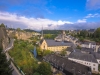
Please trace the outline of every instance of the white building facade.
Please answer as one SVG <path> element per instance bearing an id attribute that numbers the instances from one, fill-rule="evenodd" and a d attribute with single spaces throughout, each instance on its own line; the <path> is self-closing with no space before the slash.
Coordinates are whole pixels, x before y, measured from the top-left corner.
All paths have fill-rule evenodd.
<path id="1" fill-rule="evenodd" d="M 98 72 L 98 63 L 91 62 L 83 60 L 76 59 L 72 58 L 68 58 L 68 59 L 78 63 L 82 64 L 91 68 L 92 72 Z"/>

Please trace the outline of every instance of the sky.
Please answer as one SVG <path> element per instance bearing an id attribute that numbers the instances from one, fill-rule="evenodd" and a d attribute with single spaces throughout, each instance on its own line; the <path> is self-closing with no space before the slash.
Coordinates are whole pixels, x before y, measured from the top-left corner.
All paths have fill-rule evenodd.
<path id="1" fill-rule="evenodd" d="M 3 23 L 9 27 L 25 29 L 41 30 L 42 28 L 50 30 L 53 29 L 62 29 L 66 30 L 75 29 L 93 29 L 99 27 L 100 27 L 100 0 L 1 0 L 0 3 L 0 24 Z"/>

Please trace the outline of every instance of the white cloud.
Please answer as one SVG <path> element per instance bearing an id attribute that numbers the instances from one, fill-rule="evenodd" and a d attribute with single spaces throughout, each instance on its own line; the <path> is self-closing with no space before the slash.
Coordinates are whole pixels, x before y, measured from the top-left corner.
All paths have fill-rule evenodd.
<path id="1" fill-rule="evenodd" d="M 78 22 L 76 23 L 86 23 L 86 19 L 80 19 L 76 21 Z"/>
<path id="2" fill-rule="evenodd" d="M 28 28 L 36 30 L 41 30 L 42 28 L 42 24 L 43 26 L 43 28 L 46 29 L 83 29 L 100 27 L 100 22 L 99 22 L 91 23 L 93 22 L 89 23 L 85 21 L 88 19 L 80 19 L 76 21 L 78 22 L 73 23 L 69 21 L 64 21 L 60 20 L 56 21 L 48 19 L 34 18 L 28 18 L 24 16 L 18 16 L 17 14 L 13 14 L 6 12 L 0 12 L 0 23 L 3 23 L 7 25 L 12 25 L 17 28 L 17 27 L 24 28 Z M 99 14 L 95 14 L 93 15 L 97 15 Z"/>
<path id="3" fill-rule="evenodd" d="M 41 29 L 42 25 L 43 25 L 44 28 L 51 29 L 55 27 L 57 27 L 57 25 L 70 24 L 74 24 L 72 22 L 68 21 L 64 21 L 60 20 L 56 21 L 48 19 L 34 18 L 28 18 L 24 16 L 18 16 L 17 14 L 13 14 L 6 12 L 0 12 L 0 22 L 3 22 L 7 24 L 8 25 L 12 25 L 13 23 L 13 25 L 18 27 L 19 25 L 19 28 L 22 24 L 23 28 L 25 25 L 25 27 L 37 30 Z M 50 26 L 49 27 L 49 25 L 50 25 Z"/>
<path id="4" fill-rule="evenodd" d="M 89 14 L 84 18 L 89 18 L 100 17 L 100 14 L 98 13 L 94 13 L 96 14 Z"/>

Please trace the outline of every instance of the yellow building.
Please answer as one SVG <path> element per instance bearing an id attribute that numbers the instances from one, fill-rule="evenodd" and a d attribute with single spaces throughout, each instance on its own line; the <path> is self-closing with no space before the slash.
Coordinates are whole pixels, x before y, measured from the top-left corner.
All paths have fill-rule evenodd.
<path id="1" fill-rule="evenodd" d="M 50 50 L 56 52 L 62 51 L 63 49 L 67 49 L 67 47 L 72 47 L 74 45 L 70 42 L 64 42 L 60 41 L 60 42 L 54 40 L 48 39 L 42 39 L 40 42 L 40 48 L 43 50 Z"/>

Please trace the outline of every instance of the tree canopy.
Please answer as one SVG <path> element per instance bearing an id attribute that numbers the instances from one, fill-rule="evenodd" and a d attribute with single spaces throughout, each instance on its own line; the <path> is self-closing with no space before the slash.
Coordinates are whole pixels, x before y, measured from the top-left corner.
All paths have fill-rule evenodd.
<path id="1" fill-rule="evenodd" d="M 37 70 L 37 72 L 41 75 L 52 75 L 50 64 L 45 62 L 42 62 L 39 66 Z"/>
<path id="2" fill-rule="evenodd" d="M 99 38 L 100 38 L 100 26 L 99 29 L 98 27 L 94 33 L 94 37 Z"/>
<path id="3" fill-rule="evenodd" d="M 0 27 L 4 27 L 6 26 L 2 23 L 0 26 Z"/>

